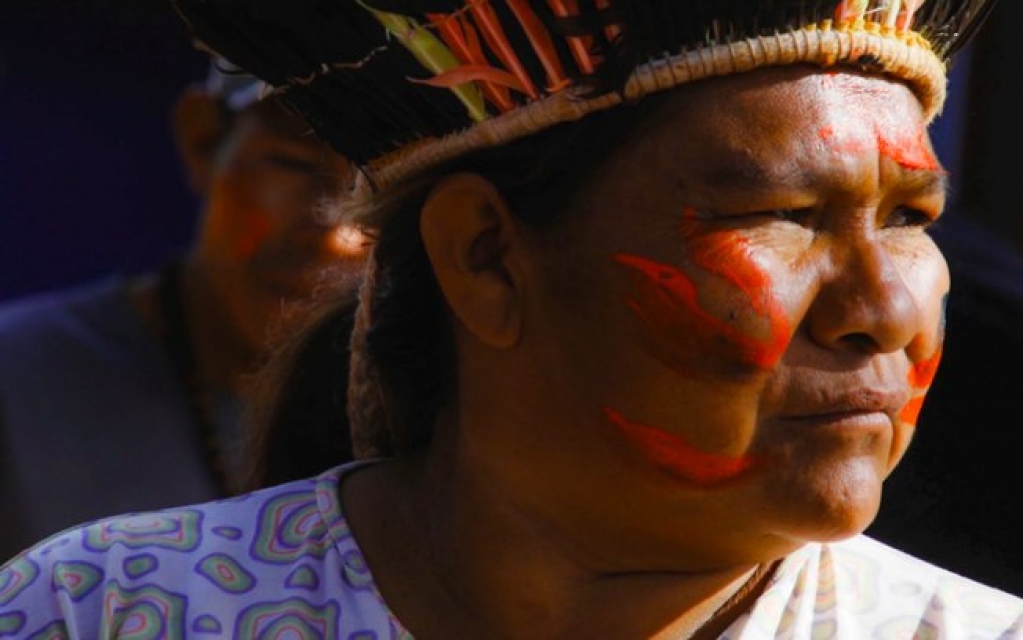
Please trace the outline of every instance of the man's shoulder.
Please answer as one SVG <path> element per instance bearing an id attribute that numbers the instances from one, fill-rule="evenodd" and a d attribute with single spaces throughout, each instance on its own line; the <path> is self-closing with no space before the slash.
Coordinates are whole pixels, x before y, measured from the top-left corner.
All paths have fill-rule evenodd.
<path id="1" fill-rule="evenodd" d="M 0 377 L 7 380 L 24 375 L 30 370 L 36 373 L 77 366 L 81 364 L 108 360 L 117 354 L 150 352 L 152 339 L 146 333 L 127 296 L 125 279 L 112 276 L 71 287 L 32 294 L 0 304 Z"/>
<path id="2" fill-rule="evenodd" d="M 123 308 L 127 303 L 124 293 L 126 284 L 124 278 L 117 276 L 110 276 L 62 288 L 37 292 L 0 302 L 0 339 L 14 339 L 27 335 L 54 330 L 64 325 L 71 319 L 101 314 L 110 309 Z"/>

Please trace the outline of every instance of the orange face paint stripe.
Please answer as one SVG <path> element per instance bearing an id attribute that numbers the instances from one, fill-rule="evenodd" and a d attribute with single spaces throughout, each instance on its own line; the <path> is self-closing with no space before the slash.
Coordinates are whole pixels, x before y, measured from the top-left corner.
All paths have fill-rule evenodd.
<path id="1" fill-rule="evenodd" d="M 926 133 L 921 131 L 911 135 L 892 136 L 879 129 L 876 131 L 880 153 L 896 161 L 899 165 L 912 170 L 940 171 L 941 167 L 936 157 L 926 144 Z"/>
<path id="2" fill-rule="evenodd" d="M 923 361 L 912 364 L 907 374 L 907 378 L 911 387 L 918 392 L 906 405 L 899 414 L 899 418 L 905 423 L 915 427 L 924 403 L 927 391 L 933 382 L 937 372 L 942 355 L 943 349 L 939 347 L 932 356 Z"/>
<path id="3" fill-rule="evenodd" d="M 693 261 L 705 271 L 726 279 L 737 287 L 748 297 L 756 312 L 769 318 L 772 325 L 771 334 L 781 339 L 787 338 L 789 330 L 787 320 L 781 307 L 771 295 L 771 282 L 768 276 L 755 265 L 752 248 L 743 236 L 735 231 L 716 234 L 699 234 L 700 226 L 694 207 L 685 207 L 679 229 L 684 238 L 689 241 L 688 248 Z"/>
<path id="4" fill-rule="evenodd" d="M 915 427 L 924 404 L 925 395 L 921 394 L 911 399 L 903 408 L 899 414 L 899 420 L 908 425 Z"/>
<path id="5" fill-rule="evenodd" d="M 712 487 L 735 479 L 753 466 L 754 461 L 751 456 L 731 456 L 701 451 L 693 447 L 681 435 L 669 433 L 661 429 L 630 421 L 617 411 L 605 407 L 604 412 L 610 422 L 648 459 L 677 479 L 703 487 Z"/>
<path id="6" fill-rule="evenodd" d="M 930 358 L 920 362 L 914 363 L 908 374 L 909 382 L 913 388 L 921 389 L 927 388 L 932 384 L 937 372 L 942 357 L 943 349 L 939 348 Z"/>
<path id="7" fill-rule="evenodd" d="M 926 145 L 926 134 L 923 130 L 910 134 L 893 135 L 879 126 L 875 126 L 875 136 L 879 153 L 883 156 L 890 158 L 906 169 L 928 171 L 941 171 L 942 168 L 936 156 Z M 818 135 L 821 140 L 827 142 L 833 151 L 850 154 L 861 154 L 870 151 L 865 143 L 856 139 L 840 139 L 832 126 L 820 128 Z"/>
<path id="8" fill-rule="evenodd" d="M 635 296 L 628 301 L 631 308 L 650 330 L 655 349 L 659 357 L 678 372 L 688 375 L 698 372 L 701 361 L 707 356 L 707 351 L 695 348 L 702 343 L 712 342 L 721 357 L 766 370 L 778 362 L 784 349 L 784 341 L 774 338 L 764 342 L 739 331 L 732 325 L 715 317 L 700 308 L 693 283 L 687 276 L 673 266 L 660 264 L 646 258 L 619 253 L 613 258 L 628 269 L 635 284 Z"/>

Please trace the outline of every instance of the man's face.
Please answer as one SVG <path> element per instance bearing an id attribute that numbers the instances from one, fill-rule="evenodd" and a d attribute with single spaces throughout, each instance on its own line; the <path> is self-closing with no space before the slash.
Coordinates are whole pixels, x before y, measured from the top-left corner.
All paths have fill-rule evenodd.
<path id="1" fill-rule="evenodd" d="M 875 514 L 882 482 L 903 454 L 914 430 L 917 412 L 942 350 L 944 297 L 950 287 L 945 262 L 925 230 L 944 206 L 944 174 L 931 149 L 919 104 L 907 86 L 880 78 L 785 69 L 741 74 L 682 90 L 592 179 L 562 227 L 536 234 L 534 259 L 522 289 L 531 293 L 514 380 L 524 405 L 540 407 L 535 430 L 514 422 L 506 432 L 487 426 L 486 451 L 472 451 L 474 460 L 498 461 L 503 487 L 576 539 L 596 544 L 592 531 L 605 531 L 606 547 L 588 550 L 596 557 L 614 557 L 624 547 L 636 555 L 625 566 L 663 566 L 664 555 L 683 548 L 728 550 L 722 558 L 759 546 L 774 552 L 805 539 L 839 538 L 861 531 Z M 675 566 L 719 561 L 707 554 Z"/>
<path id="2" fill-rule="evenodd" d="M 225 303 L 233 323 L 252 347 L 262 344 L 268 327 L 278 316 L 284 303 L 309 295 L 326 267 L 339 267 L 349 272 L 362 268 L 367 254 L 367 240 L 354 228 L 325 221 L 321 208 L 351 177 L 351 166 L 310 134 L 308 127 L 273 103 L 262 102 L 238 114 L 216 152 L 197 252 L 205 268 L 216 295 Z"/>

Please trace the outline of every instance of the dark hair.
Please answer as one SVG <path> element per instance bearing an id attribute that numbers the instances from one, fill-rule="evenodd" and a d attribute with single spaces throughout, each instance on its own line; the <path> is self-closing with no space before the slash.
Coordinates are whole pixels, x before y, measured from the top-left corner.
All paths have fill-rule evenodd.
<path id="1" fill-rule="evenodd" d="M 350 274 L 327 273 L 323 285 L 310 300 L 295 304 L 275 323 L 268 358 L 247 382 L 243 418 L 247 426 L 244 446 L 249 467 L 244 478 L 244 489 L 251 490 L 313 475 L 353 457 L 346 408 L 346 398 L 349 373 L 349 344 L 357 303 L 357 290 Z"/>
<path id="2" fill-rule="evenodd" d="M 377 239 L 360 306 L 361 322 L 357 322 L 354 336 L 348 413 L 351 423 L 355 457 L 386 456 L 421 449 L 429 443 L 437 413 L 453 392 L 455 383 L 454 348 L 448 313 L 419 233 L 419 213 L 435 183 L 444 175 L 468 171 L 490 180 L 504 196 L 515 215 L 535 229 L 545 229 L 557 224 L 569 213 L 580 189 L 627 135 L 666 99 L 665 95 L 648 97 L 639 103 L 592 115 L 580 122 L 555 127 L 502 147 L 477 151 L 434 169 L 379 197 L 364 218 L 377 226 Z"/>

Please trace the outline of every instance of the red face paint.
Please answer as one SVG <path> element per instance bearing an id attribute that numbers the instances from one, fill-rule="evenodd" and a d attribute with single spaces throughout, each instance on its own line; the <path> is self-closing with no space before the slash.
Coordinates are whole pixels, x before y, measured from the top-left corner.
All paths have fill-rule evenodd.
<path id="1" fill-rule="evenodd" d="M 911 367 L 908 375 L 908 379 L 911 385 L 916 389 L 926 389 L 931 385 L 936 375 L 942 355 L 942 350 L 940 347 L 931 357 L 921 362 L 916 363 Z"/>
<path id="2" fill-rule="evenodd" d="M 613 425 L 647 458 L 651 460 L 659 467 L 677 479 L 705 488 L 722 485 L 737 478 L 753 466 L 755 460 L 750 456 L 740 456 L 736 457 L 701 451 L 690 445 L 681 435 L 669 433 L 663 430 L 627 420 L 624 416 L 611 408 L 604 408 L 605 414 Z"/>
<path id="3" fill-rule="evenodd" d="M 741 233 L 734 231 L 705 232 L 697 217 L 697 212 L 691 207 L 685 207 L 679 230 L 686 241 L 691 260 L 705 271 L 727 280 L 737 287 L 749 301 L 756 312 L 768 319 L 771 327 L 770 335 L 775 342 L 773 351 L 782 352 L 788 337 L 788 323 L 782 308 L 773 297 L 770 279 L 754 261 L 752 248 Z"/>
<path id="4" fill-rule="evenodd" d="M 941 167 L 936 157 L 926 143 L 927 139 L 926 132 L 922 129 L 915 131 L 885 131 L 876 126 L 876 131 L 879 152 L 883 155 L 889 157 L 905 168 L 912 170 L 935 171 L 940 171 Z"/>
<path id="5" fill-rule="evenodd" d="M 213 208 L 209 216 L 212 234 L 217 244 L 230 254 L 233 260 L 244 261 L 252 257 L 274 231 L 273 215 L 263 207 L 255 193 L 258 187 L 248 180 L 235 174 L 226 174 L 219 177 L 213 187 L 215 195 L 210 198 Z"/>
<path id="6" fill-rule="evenodd" d="M 942 350 L 940 347 L 931 357 L 923 361 L 915 363 L 910 369 L 907 376 L 909 384 L 917 393 L 907 404 L 900 413 L 899 417 L 901 421 L 911 426 L 915 427 L 925 399 L 926 393 L 935 378 L 942 355 Z"/>
<path id="7" fill-rule="evenodd" d="M 237 238 L 234 249 L 236 258 L 241 259 L 246 259 L 254 255 L 272 231 L 272 224 L 268 216 L 249 211 L 248 214 L 248 224 L 245 233 Z"/>
<path id="8" fill-rule="evenodd" d="M 877 146 L 878 153 L 893 160 L 906 169 L 928 171 L 941 171 L 941 166 L 937 158 L 927 143 L 928 139 L 924 124 L 918 124 L 913 130 L 898 129 L 888 123 L 872 120 L 873 139 Z M 866 153 L 872 150 L 868 145 L 870 137 L 859 137 L 851 134 L 859 128 L 854 123 L 849 128 L 836 130 L 835 126 L 822 126 L 818 132 L 819 138 L 828 144 L 829 148 L 837 152 L 855 155 Z M 839 85 L 849 81 L 848 79 L 835 75 L 830 75 L 821 80 L 827 85 Z M 871 115 L 853 112 L 845 116 L 846 120 L 860 118 L 866 123 Z"/>
<path id="9" fill-rule="evenodd" d="M 699 235 L 696 228 L 699 224 L 689 212 L 680 227 L 689 244 L 691 260 L 702 269 L 733 284 L 758 317 L 757 326 L 740 326 L 728 318 L 719 318 L 701 307 L 694 281 L 679 269 L 639 256 L 617 253 L 615 260 L 628 269 L 634 288 L 627 304 L 647 328 L 652 353 L 665 364 L 684 376 L 704 375 L 709 359 L 762 370 L 772 368 L 780 359 L 789 338 L 788 324 L 783 311 L 770 294 L 770 281 L 752 260 L 749 246 L 738 232 Z M 751 333 L 758 329 L 763 335 Z"/>

